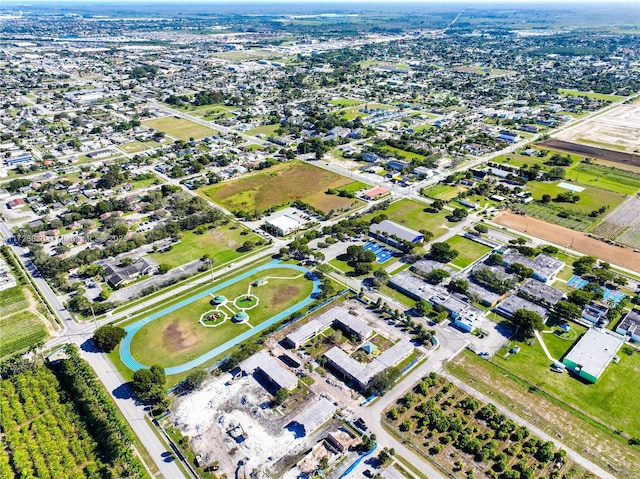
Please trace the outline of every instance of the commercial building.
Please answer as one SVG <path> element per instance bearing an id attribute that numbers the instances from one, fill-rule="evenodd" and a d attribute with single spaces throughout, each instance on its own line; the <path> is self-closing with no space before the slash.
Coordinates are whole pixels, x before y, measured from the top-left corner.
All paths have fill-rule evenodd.
<path id="1" fill-rule="evenodd" d="M 267 229 L 273 232 L 279 236 L 285 236 L 290 234 L 300 229 L 303 223 L 300 220 L 289 215 L 283 215 L 267 221 L 266 221 L 265 225 Z"/>
<path id="2" fill-rule="evenodd" d="M 297 386 L 298 381 L 295 375 L 282 366 L 277 359 L 264 352 L 259 352 L 240 363 L 239 367 L 245 375 L 249 375 L 257 371 L 273 386 L 274 392 L 282 388 L 291 391 Z"/>
<path id="3" fill-rule="evenodd" d="M 369 201 L 377 199 L 387 195 L 390 193 L 387 189 L 380 187 L 376 187 L 374 188 L 366 191 L 362 194 L 364 199 L 369 200 Z"/>
<path id="4" fill-rule="evenodd" d="M 547 309 L 540 305 L 514 294 L 512 294 L 499 303 L 496 309 L 496 312 L 510 319 L 516 311 L 523 309 L 535 312 L 545 320 L 548 314 Z"/>
<path id="5" fill-rule="evenodd" d="M 521 286 L 518 292 L 518 295 L 533 302 L 544 305 L 551 306 L 562 300 L 566 296 L 564 292 L 535 279 L 529 277 Z"/>
<path id="6" fill-rule="evenodd" d="M 518 263 L 533 270 L 533 274 L 532 277 L 544 283 L 548 283 L 555 279 L 556 274 L 564 267 L 564 262 L 543 253 L 540 254 L 533 259 L 523 255 L 516 251 L 508 250 L 503 255 L 503 261 L 506 266 L 510 266 L 513 264 Z"/>
<path id="7" fill-rule="evenodd" d="M 366 389 L 372 378 L 378 373 L 390 367 L 396 366 L 412 354 L 414 347 L 408 340 L 401 340 L 368 363 L 362 363 L 351 357 L 339 347 L 335 346 L 327 351 L 324 356 L 328 364 L 335 369 L 338 373 L 346 378 L 355 382 L 360 389 Z"/>
<path id="8" fill-rule="evenodd" d="M 412 243 L 422 242 L 423 238 L 423 234 L 389 220 L 385 220 L 379 223 L 371 225 L 369 231 L 370 235 L 384 242 L 395 246 L 401 249 L 404 241 Z"/>
<path id="9" fill-rule="evenodd" d="M 292 423 L 297 423 L 304 429 L 305 435 L 309 435 L 325 422 L 329 420 L 333 415 L 336 409 L 336 406 L 326 398 L 322 397 L 312 405 L 300 413 L 293 419 Z"/>
<path id="10" fill-rule="evenodd" d="M 624 342 L 622 339 L 601 329 L 591 328 L 584 335 L 561 361 L 566 365 L 569 371 L 590 382 L 595 383 L 615 356 Z"/>
<path id="11" fill-rule="evenodd" d="M 616 329 L 616 333 L 623 335 L 629 336 L 632 341 L 636 342 L 640 342 L 640 310 L 632 309 L 624 318 L 619 324 Z"/>
<path id="12" fill-rule="evenodd" d="M 374 330 L 361 320 L 346 310 L 339 307 L 333 307 L 328 311 L 306 323 L 301 326 L 287 335 L 284 340 L 285 344 L 292 348 L 298 348 L 324 330 L 333 324 L 348 333 L 357 335 L 359 340 L 364 340 L 373 334 Z"/>

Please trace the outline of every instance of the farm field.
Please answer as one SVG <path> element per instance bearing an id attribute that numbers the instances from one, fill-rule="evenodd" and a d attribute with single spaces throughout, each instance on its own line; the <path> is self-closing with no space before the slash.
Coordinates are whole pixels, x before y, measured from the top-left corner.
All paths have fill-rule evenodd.
<path id="1" fill-rule="evenodd" d="M 562 248 L 568 245 L 572 249 L 584 254 L 595 256 L 603 260 L 635 271 L 640 273 L 640 261 L 638 261 L 638 253 L 634 253 L 632 249 L 614 246 L 590 237 L 583 233 L 579 232 L 530 217 L 520 215 L 510 212 L 503 212 L 491 220 L 496 224 L 514 229 L 553 243 Z"/>
<path id="2" fill-rule="evenodd" d="M 65 391 L 60 379 L 44 366 L 39 366 L 35 369 L 20 373 L 0 382 L 0 403 L 3 413 L 0 418 L 3 435 L 3 446 L 0 451 L 0 477 L 7 478 L 51 477 L 77 479 L 91 477 L 126 477 L 139 478 L 148 477 L 135 458 L 132 464 L 126 464 L 127 458 L 111 458 L 91 434 L 92 427 L 95 431 L 105 426 L 103 419 L 107 415 L 93 418 L 94 424 L 89 425 L 89 418 L 83 418 L 73 401 L 83 402 L 85 407 L 105 408 L 105 405 L 89 404 L 87 400 Z M 125 428 L 119 434 L 126 438 L 126 425 L 122 421 L 111 425 Z M 101 388 L 94 380 L 91 386 Z M 109 440 L 106 436 L 100 439 L 105 442 Z M 101 390 L 104 399 L 110 400 Z"/>
<path id="3" fill-rule="evenodd" d="M 49 336 L 47 329 L 41 319 L 28 310 L 25 310 L 5 316 L 3 310 L 3 315 L 0 319 L 0 359 L 17 352 L 26 350 Z"/>
<path id="4" fill-rule="evenodd" d="M 640 155 L 632 153 L 611 150 L 557 139 L 553 139 L 537 143 L 537 146 L 549 149 L 556 150 L 580 156 L 585 156 L 601 160 L 605 160 L 611 162 L 618 163 L 627 167 L 640 167 Z"/>
<path id="5" fill-rule="evenodd" d="M 181 241 L 173 246 L 170 251 L 153 253 L 149 255 L 160 264 L 167 264 L 171 269 L 200 258 L 207 253 L 210 259 L 214 259 L 214 268 L 234 260 L 245 254 L 236 250 L 246 241 L 251 241 L 255 242 L 260 239 L 258 235 L 237 224 L 232 223 L 227 225 L 217 227 L 202 234 L 197 234 L 192 231 L 184 231 L 180 233 Z"/>
<path id="6" fill-rule="evenodd" d="M 555 437 L 562 436 L 562 441 L 569 447 L 573 448 L 605 469 L 614 471 L 621 477 L 640 477 L 640 451 L 628 445 L 626 440 L 612 431 L 595 423 L 582 413 L 582 409 L 573 408 L 558 398 L 547 395 L 544 391 L 490 361 L 484 359 L 469 351 L 463 351 L 447 368 L 448 372 L 480 392 L 491 396 L 493 400 L 532 422 L 547 433 Z"/>
<path id="7" fill-rule="evenodd" d="M 305 278 L 299 271 L 275 267 L 263 272 L 258 272 L 215 293 L 224 296 L 230 301 L 229 307 L 219 308 L 229 316 L 222 324 L 214 327 L 206 327 L 199 322 L 201 315 L 216 308 L 210 304 L 214 295 L 207 295 L 149 322 L 136 332 L 132 339 L 131 346 L 132 355 L 139 362 L 147 365 L 158 364 L 164 367 L 176 366 L 196 358 L 294 305 L 310 295 L 313 289 L 313 283 Z M 259 300 L 258 305 L 247 311 L 249 318 L 248 324 L 237 324 L 231 321 L 231 316 L 240 310 L 230 303 L 235 299 L 248 293 L 249 289 Z M 268 278 L 267 284 L 249 288 L 252 283 L 261 278 Z M 149 348 L 148 344 L 154 344 L 154 348 Z"/>
<path id="8" fill-rule="evenodd" d="M 380 214 L 386 214 L 388 219 L 412 229 L 419 231 L 424 229 L 433 233 L 435 239 L 441 236 L 448 230 L 450 222 L 445 218 L 450 212 L 444 211 L 436 213 L 428 213 L 423 210 L 429 206 L 427 204 L 408 199 L 403 199 L 392 203 L 385 209 L 364 215 L 363 219 L 367 221 Z"/>
<path id="9" fill-rule="evenodd" d="M 601 223 L 596 226 L 593 231 L 593 235 L 624 244 L 635 249 L 640 249 L 640 216 L 638 213 L 640 210 L 640 198 L 634 195 L 605 217 Z"/>
<path id="10" fill-rule="evenodd" d="M 458 388 L 441 376 L 432 373 L 420 381 L 413 389 L 395 402 L 386 412 L 384 422 L 400 438 L 409 442 L 421 455 L 440 466 L 452 478 L 482 477 L 490 471 L 517 471 L 533 478 L 561 477 L 563 473 L 575 478 L 589 477 L 585 471 L 557 451 L 552 442 L 545 442 L 532 435 L 529 430 L 500 414 L 492 404 L 485 404 Z"/>
<path id="11" fill-rule="evenodd" d="M 239 211 L 251 213 L 257 211 L 262 212 L 272 207 L 282 207 L 288 205 L 296 200 L 300 200 L 326 213 L 331 210 L 338 211 L 350 211 L 363 205 L 363 201 L 325 193 L 329 188 L 338 189 L 353 184 L 353 180 L 308 164 L 295 161 L 279 164 L 266 170 L 236 179 L 201 189 L 201 193 L 231 211 Z"/>
<path id="12" fill-rule="evenodd" d="M 640 189 L 640 174 L 595 164 L 578 163 L 567 170 L 565 178 L 579 183 L 611 191 L 629 195 L 635 195 Z"/>
<path id="13" fill-rule="evenodd" d="M 187 141 L 191 138 L 197 139 L 201 139 L 205 137 L 214 135 L 218 132 L 212 129 L 185 119 L 173 117 L 164 117 L 152 120 L 146 121 L 143 123 L 149 127 L 164 132 L 169 135 L 180 140 Z"/>
<path id="14" fill-rule="evenodd" d="M 452 246 L 451 247 L 459 252 L 458 256 L 450 263 L 457 267 L 463 269 L 470 265 L 485 254 L 491 251 L 491 248 L 471 240 L 458 235 L 456 235 L 444 241 Z"/>

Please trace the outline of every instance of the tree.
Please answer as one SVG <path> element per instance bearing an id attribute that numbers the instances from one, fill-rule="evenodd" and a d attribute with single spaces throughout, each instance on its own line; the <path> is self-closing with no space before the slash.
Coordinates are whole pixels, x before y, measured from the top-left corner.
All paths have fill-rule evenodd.
<path id="1" fill-rule="evenodd" d="M 580 307 L 582 307 L 588 304 L 594 298 L 594 294 L 592 292 L 580 290 L 575 290 L 570 292 L 567 296 L 567 300 L 572 303 Z"/>
<path id="2" fill-rule="evenodd" d="M 462 208 L 455 208 L 451 215 L 450 214 L 449 219 L 452 221 L 460 221 L 468 216 L 468 213 L 466 209 Z"/>
<path id="3" fill-rule="evenodd" d="M 275 406 L 279 406 L 281 405 L 289 398 L 290 394 L 289 390 L 285 388 L 281 388 L 276 391 L 276 394 L 274 395 L 273 404 Z"/>
<path id="4" fill-rule="evenodd" d="M 429 254 L 436 261 L 444 263 L 448 263 L 459 255 L 458 251 L 452 248 L 450 244 L 442 242 L 437 243 L 432 243 Z"/>
<path id="5" fill-rule="evenodd" d="M 433 269 L 426 275 L 426 279 L 429 283 L 434 284 L 439 284 L 447 278 L 451 276 L 446 270 L 440 269 Z"/>
<path id="6" fill-rule="evenodd" d="M 185 381 L 184 385 L 186 390 L 194 390 L 199 388 L 204 381 L 208 378 L 208 374 L 206 370 L 200 369 L 195 369 L 190 372 Z"/>
<path id="7" fill-rule="evenodd" d="M 133 376 L 133 380 L 131 385 L 134 392 L 140 399 L 156 403 L 163 401 L 167 397 L 164 388 L 166 379 L 164 369 L 158 365 L 154 365 L 149 369 L 141 369 L 135 372 Z"/>
<path id="8" fill-rule="evenodd" d="M 517 326 L 519 334 L 524 337 L 531 337 L 534 335 L 534 331 L 542 329 L 544 324 L 541 316 L 535 312 L 524 309 L 520 309 L 514 312 L 512 320 L 513 324 Z"/>
<path id="9" fill-rule="evenodd" d="M 571 303 L 567 301 L 558 301 L 553 307 L 552 312 L 554 316 L 560 319 L 572 321 L 575 320 L 581 316 L 581 308 L 575 304 Z"/>
<path id="10" fill-rule="evenodd" d="M 382 284 L 386 284 L 389 278 L 389 274 L 383 269 L 379 269 L 375 271 L 374 271 L 373 275 L 376 280 L 377 280 Z"/>
<path id="11" fill-rule="evenodd" d="M 161 263 L 158 268 L 158 272 L 161 274 L 164 274 L 168 272 L 171 268 L 168 264 L 164 263 Z"/>
<path id="12" fill-rule="evenodd" d="M 359 276 L 362 275 L 367 274 L 372 271 L 373 267 L 372 263 L 368 262 L 357 262 L 354 266 L 354 271 L 355 275 Z"/>
<path id="13" fill-rule="evenodd" d="M 513 263 L 510 267 L 513 272 L 522 279 L 524 279 L 528 278 L 532 276 L 534 272 L 532 268 L 527 267 L 524 265 L 520 263 Z"/>
<path id="14" fill-rule="evenodd" d="M 462 279 L 455 279 L 450 281 L 447 287 L 450 291 L 459 293 L 463 294 L 467 294 L 469 287 L 469 281 Z"/>
<path id="15" fill-rule="evenodd" d="M 474 230 L 479 233 L 484 234 L 488 232 L 488 226 L 485 226 L 487 225 L 480 223 L 478 223 L 474 225 Z"/>
<path id="16" fill-rule="evenodd" d="M 367 394 L 373 394 L 382 395 L 391 387 L 401 374 L 401 371 L 396 367 L 390 367 L 376 374 L 371 380 L 367 389 Z"/>
<path id="17" fill-rule="evenodd" d="M 421 316 L 425 316 L 429 314 L 430 313 L 432 309 L 431 305 L 428 301 L 424 300 L 420 300 L 415 303 L 414 310 Z"/>
<path id="18" fill-rule="evenodd" d="M 107 353 L 112 351 L 127 334 L 123 328 L 114 326 L 110 324 L 98 328 L 94 333 L 93 340 L 98 348 Z"/>

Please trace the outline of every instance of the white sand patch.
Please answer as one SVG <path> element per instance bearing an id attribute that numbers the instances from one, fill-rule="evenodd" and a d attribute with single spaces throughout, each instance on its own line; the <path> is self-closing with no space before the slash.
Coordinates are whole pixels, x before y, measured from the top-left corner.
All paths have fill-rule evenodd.
<path id="1" fill-rule="evenodd" d="M 271 471 L 271 465 L 283 456 L 301 453 L 306 445 L 304 439 L 296 439 L 293 433 L 283 428 L 290 420 L 286 417 L 277 415 L 263 406 L 271 400 L 271 396 L 251 377 L 246 377 L 229 385 L 225 384 L 231 376 L 223 375 L 206 383 L 202 389 L 180 399 L 176 407 L 173 419 L 174 425 L 190 438 L 191 446 L 195 453 L 201 455 L 205 463 L 209 464 L 216 460 L 220 462 L 220 472 L 234 473 L 240 460 L 246 463 L 245 469 L 248 474 L 255 469 L 265 472 Z M 246 434 L 246 439 L 237 441 L 241 429 L 236 429 L 232 435 L 227 432 L 239 425 Z"/>

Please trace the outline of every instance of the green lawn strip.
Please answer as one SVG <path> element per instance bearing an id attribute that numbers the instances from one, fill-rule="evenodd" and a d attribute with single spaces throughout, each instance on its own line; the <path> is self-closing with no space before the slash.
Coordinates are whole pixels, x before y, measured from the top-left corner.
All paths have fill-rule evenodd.
<path id="1" fill-rule="evenodd" d="M 444 241 L 449 244 L 454 249 L 458 251 L 458 256 L 451 261 L 451 264 L 460 268 L 463 269 L 471 264 L 487 253 L 491 251 L 491 248 L 471 240 L 458 235 L 456 235 Z"/>
<path id="2" fill-rule="evenodd" d="M 429 205 L 415 200 L 403 199 L 392 203 L 384 210 L 379 210 L 365 215 L 361 218 L 366 221 L 380 214 L 385 214 L 390 220 L 417 231 L 422 229 L 433 232 L 434 239 L 445 233 L 448 229 L 449 222 L 446 218 L 450 213 L 446 211 L 442 211 L 437 213 L 429 213 L 424 211 Z"/>
<path id="3" fill-rule="evenodd" d="M 214 260 L 214 267 L 234 260 L 247 254 L 236 250 L 246 241 L 251 241 L 255 242 L 259 240 L 259 236 L 243 227 L 238 226 L 234 229 L 228 226 L 220 226 L 201 234 L 197 234 L 193 231 L 185 231 L 180 233 L 181 239 L 179 243 L 173 245 L 169 251 L 161 253 L 153 253 L 149 255 L 160 264 L 167 264 L 171 269 L 191 261 L 196 260 L 207 254 Z"/>
<path id="4" fill-rule="evenodd" d="M 342 107 L 349 107 L 359 105 L 364 103 L 365 102 L 361 100 L 351 99 L 346 99 L 340 98 L 342 99 L 334 99 L 329 101 L 329 104 Z"/>
<path id="5" fill-rule="evenodd" d="M 401 473 L 405 477 L 408 479 L 415 479 L 415 477 L 422 479 L 430 479 L 425 475 L 416 467 L 403 457 L 400 455 L 396 455 L 395 458 L 397 462 L 393 464 L 393 467 Z M 404 469 L 408 469 L 412 474 L 406 473 L 408 472 Z"/>
<path id="6" fill-rule="evenodd" d="M 568 446 L 580 452 L 606 469 L 609 465 L 601 450 L 600 445 L 607 445 L 612 458 L 618 460 L 618 472 L 622 473 L 621 466 L 625 469 L 625 477 L 635 477 L 639 471 L 640 457 L 639 452 L 628 446 L 627 440 L 617 434 L 611 429 L 592 417 L 584 413 L 582 408 L 576 408 L 559 399 L 497 364 L 479 357 L 471 351 L 465 350 L 457 359 L 446 366 L 450 373 L 482 393 L 491 397 L 493 401 L 506 407 L 521 417 L 535 422 L 536 426 L 551 435 L 563 434 L 562 441 Z M 557 407 L 574 418 L 569 422 L 560 420 L 556 423 L 549 422 L 545 417 L 538 414 L 531 406 L 533 400 L 542 410 Z M 593 445 L 587 449 L 584 438 L 589 437 Z M 489 376 L 484 378 L 478 374 L 478 369 Z"/>
<path id="7" fill-rule="evenodd" d="M 567 89 L 558 89 L 558 93 L 562 95 L 576 97 L 582 96 L 591 99 L 601 100 L 605 101 L 614 102 L 622 100 L 628 97 L 618 95 L 597 93 L 595 92 L 589 92 Z"/>
<path id="8" fill-rule="evenodd" d="M 414 307 L 416 301 L 411 298 L 392 288 L 386 285 L 382 285 L 379 289 L 380 293 L 393 299 L 410 309 Z"/>
<path id="9" fill-rule="evenodd" d="M 159 441 L 165 446 L 166 446 L 167 452 L 173 452 L 166 438 L 158 429 L 158 428 L 162 426 L 157 425 L 147 416 L 145 416 L 145 420 Z M 174 461 L 186 478 L 191 476 L 182 462 L 182 461 L 177 458 Z M 150 456 L 147 454 L 145 457 L 145 462 L 148 462 L 155 467 L 154 475 L 158 470 Z M 175 445 L 186 459 L 187 457 L 184 452 L 182 448 L 178 446 L 178 444 L 174 443 Z M 140 441 L 137 439 L 136 443 Z"/>
<path id="10" fill-rule="evenodd" d="M 550 362 L 537 342 L 530 345 L 512 340 L 509 346 L 520 345 L 520 353 L 504 358 L 505 348 L 501 349 L 493 358 L 495 364 L 508 370 L 556 398 L 562 398 L 562 401 L 609 426 L 614 427 L 634 437 L 640 436 L 640 423 L 637 419 L 635 404 L 636 391 L 634 385 L 640 370 L 640 354 L 627 355 L 624 351 L 625 347 L 618 353 L 621 359 L 618 364 L 611 363 L 595 384 L 586 384 L 568 374 L 559 374 L 549 371 Z M 564 341 L 550 334 L 544 334 L 543 339 L 551 353 L 561 357 L 554 358 L 560 360 L 572 344 L 572 341 Z M 577 325 L 571 325 L 578 332 L 584 331 Z"/>
<path id="11" fill-rule="evenodd" d="M 164 367 L 175 366 L 197 358 L 208 351 L 223 344 L 239 334 L 249 330 L 250 326 L 246 324 L 236 324 L 231 321 L 231 316 L 240 310 L 232 304 L 234 299 L 247 293 L 249 285 L 254 281 L 263 277 L 270 277 L 266 285 L 251 288 L 251 293 L 260 299 L 256 307 L 247 311 L 250 317 L 249 324 L 255 327 L 281 311 L 290 307 L 309 295 L 314 287 L 312 282 L 299 277 L 301 272 L 276 267 L 265 271 L 258 272 L 215 293 L 228 297 L 229 304 L 218 309 L 225 312 L 229 318 L 218 327 L 206 327 L 198 322 L 202 314 L 216 308 L 210 304 L 211 297 L 207 296 L 154 320 L 141 328 L 133 337 L 131 345 L 132 356 L 145 365 L 159 364 Z M 154 348 L 149 348 L 148 344 L 153 344 Z"/>

